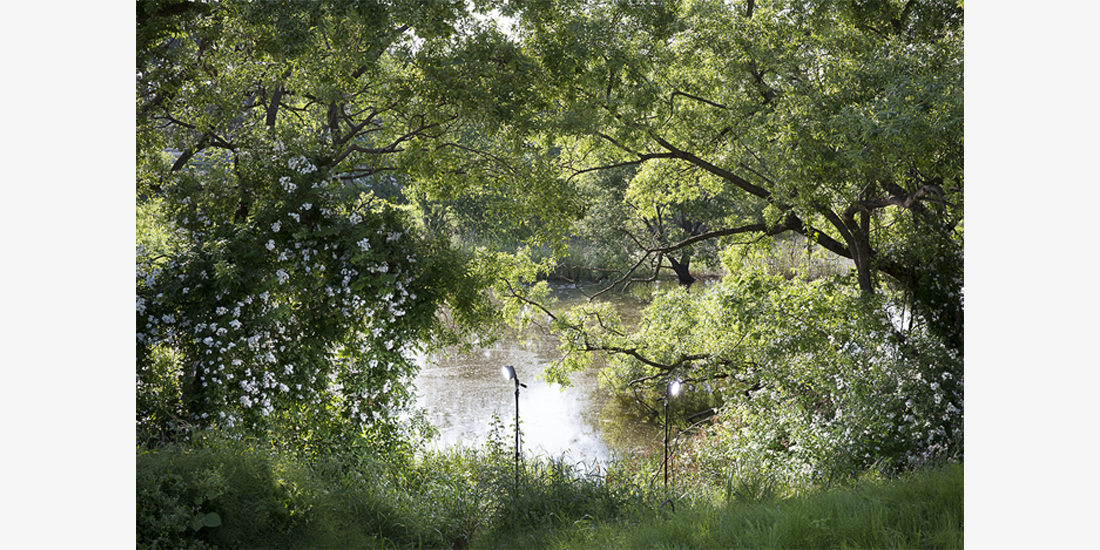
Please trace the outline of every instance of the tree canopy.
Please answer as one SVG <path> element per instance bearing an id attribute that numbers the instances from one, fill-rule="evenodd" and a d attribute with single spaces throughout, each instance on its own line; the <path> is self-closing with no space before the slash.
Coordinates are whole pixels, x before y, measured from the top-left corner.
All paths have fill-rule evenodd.
<path id="1" fill-rule="evenodd" d="M 561 81 L 556 99 L 561 108 L 552 130 L 559 135 L 574 179 L 611 167 L 636 167 L 624 195 L 633 212 L 624 228 L 655 269 L 667 258 L 675 270 L 679 255 L 706 240 L 797 233 L 856 264 L 859 289 L 873 294 L 884 281 L 907 289 L 932 325 L 961 348 L 962 136 L 962 10 L 952 2 L 696 2 L 620 6 L 615 3 L 544 9 L 541 3 L 524 4 L 521 34 L 531 53 Z"/>
<path id="2" fill-rule="evenodd" d="M 137 284 L 139 421 L 162 428 L 169 422 L 259 427 L 305 415 L 316 421 L 288 425 L 337 425 L 371 429 L 392 440 L 398 415 L 407 405 L 413 367 L 404 351 L 430 341 L 454 341 L 487 322 L 490 311 L 480 295 L 489 280 L 472 265 L 472 256 L 422 230 L 397 190 L 416 164 L 415 143 L 449 136 L 458 117 L 447 99 L 426 93 L 416 47 L 450 39 L 466 16 L 461 3 L 291 2 L 139 2 L 137 69 L 138 195 L 145 205 L 145 220 L 161 229 L 158 237 L 139 242 Z M 164 378 L 177 380 L 173 395 L 161 395 Z"/>
<path id="3" fill-rule="evenodd" d="M 727 383 L 729 410 L 752 416 L 779 402 L 788 414 L 787 434 L 832 426 L 838 447 L 851 448 L 850 430 L 872 430 L 888 421 L 867 409 L 856 423 L 831 423 L 852 409 L 842 390 L 858 385 L 863 399 L 893 399 L 891 414 L 937 420 L 929 440 L 905 445 L 892 456 L 912 460 L 914 445 L 953 447 L 961 442 L 961 401 L 941 399 L 921 409 L 895 400 L 916 378 L 961 386 L 963 298 L 963 9 L 955 1 L 685 1 L 256 2 L 137 2 L 137 84 L 139 235 L 137 284 L 139 423 L 163 427 L 170 420 L 206 425 L 341 427 L 396 441 L 413 371 L 407 351 L 423 344 L 468 341 L 475 331 L 492 331 L 502 312 L 550 313 L 532 282 L 581 238 L 599 252 L 591 267 L 614 271 L 607 288 L 656 279 L 668 268 L 687 286 L 701 260 L 730 275 L 702 296 L 680 291 L 655 300 L 640 327 L 624 327 L 597 302 L 553 317 L 567 358 L 551 374 L 564 383 L 596 353 L 615 359 L 605 379 L 619 390 L 676 376 Z M 801 235 L 815 250 L 852 261 L 853 276 L 826 281 L 780 281 L 748 267 L 756 246 L 787 235 Z M 500 31 L 489 10 L 515 21 L 512 33 Z"/>

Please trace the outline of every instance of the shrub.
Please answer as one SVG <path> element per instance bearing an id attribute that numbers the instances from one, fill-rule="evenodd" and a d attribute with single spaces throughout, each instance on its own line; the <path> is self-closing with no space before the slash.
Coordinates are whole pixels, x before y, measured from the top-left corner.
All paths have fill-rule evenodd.
<path id="1" fill-rule="evenodd" d="M 893 329 L 888 302 L 846 292 L 827 279 L 811 282 L 756 276 L 744 278 L 735 286 L 715 290 L 721 299 L 738 300 L 749 294 L 746 285 L 755 286 L 750 315 L 744 344 L 747 367 L 733 375 L 734 382 L 720 388 L 724 403 L 715 422 L 687 448 L 685 460 L 702 475 L 735 484 L 745 480 L 763 480 L 789 492 L 798 492 L 803 486 L 849 479 L 871 468 L 891 474 L 962 455 L 963 386 L 962 357 L 918 327 L 905 333 Z"/>
<path id="2" fill-rule="evenodd" d="M 292 466 L 277 461 L 267 452 L 242 442 L 207 436 L 192 444 L 168 446 L 154 450 L 139 450 L 137 465 L 137 531 L 139 548 L 186 547 L 235 547 L 248 546 L 287 547 L 288 537 L 309 506 L 309 493 L 296 486 L 296 475 L 286 470 Z"/>

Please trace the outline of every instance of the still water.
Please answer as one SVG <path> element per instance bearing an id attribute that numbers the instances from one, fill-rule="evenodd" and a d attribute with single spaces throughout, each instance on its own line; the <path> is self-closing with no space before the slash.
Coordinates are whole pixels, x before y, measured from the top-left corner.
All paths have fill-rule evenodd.
<path id="1" fill-rule="evenodd" d="M 546 382 L 541 375 L 546 366 L 559 359 L 556 340 L 545 327 L 532 325 L 521 334 L 510 334 L 490 346 L 459 355 L 455 350 L 417 357 L 421 370 L 417 380 L 418 405 L 426 409 L 432 424 L 441 432 L 435 447 L 442 448 L 460 445 L 476 446 L 487 440 L 494 413 L 505 427 L 505 442 L 512 442 L 516 402 L 514 383 L 501 375 L 502 365 L 513 365 L 524 388 L 520 388 L 519 405 L 523 451 L 529 455 L 563 456 L 575 462 L 606 464 L 610 458 L 646 448 L 659 441 L 661 430 L 651 422 L 624 413 L 620 403 L 599 387 L 596 369 L 572 375 L 572 386 L 566 388 Z M 630 294 L 610 293 L 604 298 L 615 304 L 625 322 L 636 319 L 645 305 L 645 298 Z M 570 286 L 555 286 L 552 293 L 557 302 L 551 310 L 560 311 L 586 300 L 582 293 Z"/>

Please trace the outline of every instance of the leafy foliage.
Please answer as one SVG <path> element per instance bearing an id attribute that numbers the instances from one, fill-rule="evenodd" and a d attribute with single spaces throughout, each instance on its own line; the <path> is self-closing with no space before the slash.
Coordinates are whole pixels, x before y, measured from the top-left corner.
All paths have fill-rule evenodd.
<path id="1" fill-rule="evenodd" d="M 493 313 L 482 292 L 490 279 L 472 254 L 454 250 L 449 242 L 422 230 L 397 193 L 403 180 L 394 174 L 410 141 L 438 139 L 451 112 L 416 95 L 412 28 L 420 40 L 446 40 L 463 11 L 457 3 L 276 3 L 224 2 L 202 7 L 149 2 L 139 4 L 138 85 L 138 167 L 140 216 L 137 261 L 137 342 L 140 432 L 156 439 L 182 423 L 277 431 L 279 426 L 296 426 L 300 436 L 336 428 L 388 445 L 404 439 L 398 419 L 408 405 L 414 368 L 404 351 L 429 342 L 455 342 L 490 320 Z"/>
<path id="2" fill-rule="evenodd" d="M 903 469 L 934 457 L 961 455 L 963 278 L 962 9 L 954 2 L 720 2 L 703 0 L 679 3 L 511 3 L 525 51 L 542 65 L 557 110 L 539 126 L 560 145 L 565 175 L 596 199 L 580 229 L 603 223 L 606 233 L 588 231 L 594 241 L 615 242 L 628 251 L 613 284 L 655 280 L 670 267 L 687 286 L 693 258 L 721 259 L 730 275 L 706 292 L 675 291 L 656 297 L 639 327 L 627 327 L 606 304 L 593 302 L 551 317 L 565 358 L 548 370 L 548 379 L 565 384 L 570 374 L 606 358 L 603 380 L 616 393 L 633 393 L 637 404 L 651 403 L 654 389 L 672 376 L 696 383 L 722 405 L 718 465 L 744 461 L 783 478 L 830 479 L 878 464 L 887 471 Z M 791 233 L 807 240 L 816 249 L 851 261 L 853 276 L 807 280 L 791 273 L 790 280 L 766 276 L 744 259 L 755 257 L 751 246 Z"/>
<path id="3" fill-rule="evenodd" d="M 633 393 L 640 404 L 652 401 L 658 382 L 676 378 L 693 386 L 696 394 L 719 402 L 717 417 L 689 447 L 688 463 L 703 476 L 714 480 L 762 476 L 788 487 L 844 479 L 872 467 L 892 473 L 938 460 L 962 457 L 963 425 L 963 358 L 922 324 L 901 333 L 902 311 L 894 304 L 855 292 L 839 278 L 831 277 L 811 281 L 766 274 L 761 268 L 745 268 L 700 292 L 673 290 L 655 298 L 635 331 L 624 331 L 609 312 L 592 305 L 581 306 L 557 323 L 564 330 L 563 351 L 575 357 L 557 366 L 556 375 L 565 378 L 572 369 L 585 368 L 595 352 L 607 357 L 607 366 L 600 377 L 605 385 L 619 393 Z"/>
<path id="4" fill-rule="evenodd" d="M 790 2 L 778 1 L 737 3 L 703 1 L 636 5 L 514 3 L 525 47 L 556 83 L 547 91 L 561 107 L 542 127 L 557 139 L 571 180 L 607 170 L 634 169 L 618 199 L 628 214 L 604 219 L 629 238 L 619 237 L 635 261 L 619 281 L 626 282 L 643 266 L 651 266 L 655 275 L 671 266 L 686 284 L 692 256 L 715 258 L 720 248 L 742 241 L 785 233 L 797 233 L 831 252 L 854 260 L 861 292 L 877 293 L 884 281 L 922 296 L 915 304 L 939 334 L 961 350 L 962 164 L 962 10 L 952 2 Z"/>
<path id="5" fill-rule="evenodd" d="M 214 426 L 239 436 L 260 435 L 278 452 L 292 452 L 349 488 L 368 485 L 341 514 L 350 522 L 369 517 L 384 539 L 461 546 L 491 517 L 511 530 L 539 518 L 555 525 L 623 511 L 626 496 L 565 483 L 560 464 L 532 467 L 527 494 L 511 494 L 513 509 L 503 508 L 497 457 L 430 457 L 448 476 L 425 493 L 454 505 L 441 511 L 403 502 L 429 530 L 399 523 L 388 500 L 425 481 L 423 470 L 375 461 L 377 447 L 407 456 L 425 425 L 409 408 L 415 366 L 406 358 L 415 346 L 467 342 L 475 331 L 490 339 L 500 312 L 524 322 L 546 312 L 547 287 L 539 282 L 566 253 L 615 272 L 613 283 L 633 284 L 647 267 L 655 280 L 669 267 L 690 284 L 693 259 L 723 264 L 730 275 L 710 288 L 659 293 L 636 327 L 599 300 L 551 317 L 565 358 L 546 375 L 560 384 L 602 354 L 606 387 L 649 403 L 658 384 L 678 376 L 720 414 L 692 445 L 686 463 L 697 475 L 747 499 L 762 499 L 779 488 L 831 482 L 872 467 L 890 473 L 962 454 L 963 184 L 961 3 L 929 2 L 543 2 L 252 2 L 229 0 L 217 3 L 138 1 L 136 69 L 138 220 L 136 275 L 138 436 L 146 444 L 167 443 Z M 238 520 L 216 505 L 234 492 L 225 476 L 264 487 L 260 501 L 286 501 L 288 490 L 245 451 L 240 468 L 228 470 L 183 451 L 184 466 L 139 473 L 140 531 L 147 544 L 210 544 Z M 852 276 L 816 277 L 765 274 L 749 246 L 783 234 L 799 234 L 814 249 L 852 260 Z M 517 20 L 516 35 L 507 36 L 469 10 L 495 8 Z M 253 522 L 280 531 L 298 520 L 291 508 L 272 506 Z M 385 468 L 392 487 L 362 472 Z"/>

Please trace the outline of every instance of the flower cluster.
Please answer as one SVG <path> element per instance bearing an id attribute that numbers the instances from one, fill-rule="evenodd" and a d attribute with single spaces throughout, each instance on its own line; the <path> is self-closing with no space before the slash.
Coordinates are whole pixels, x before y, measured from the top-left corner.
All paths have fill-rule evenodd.
<path id="1" fill-rule="evenodd" d="M 317 179 L 293 200 L 254 204 L 247 221 L 234 220 L 231 203 L 221 207 L 210 196 L 181 190 L 188 200 L 177 200 L 177 225 L 187 224 L 189 244 L 168 260 L 151 266 L 143 260 L 154 253 L 139 248 L 136 306 L 139 384 L 158 349 L 171 349 L 179 352 L 180 385 L 190 406 L 189 422 L 254 428 L 302 409 L 315 417 L 336 416 L 360 425 L 391 421 L 412 402 L 406 388 L 415 367 L 402 353 L 423 339 L 436 317 L 429 315 L 413 317 L 407 314 L 417 304 L 421 273 L 416 239 L 402 238 L 411 231 L 399 210 L 368 198 L 354 208 L 344 205 L 336 185 Z M 288 160 L 287 166 L 302 175 L 319 176 L 317 168 L 301 155 Z M 277 185 L 289 193 L 299 189 L 287 176 L 277 178 Z M 238 254 L 235 250 L 262 250 L 262 254 Z M 195 215 L 205 210 L 219 215 Z"/>
<path id="2" fill-rule="evenodd" d="M 304 175 L 312 173 L 317 171 L 317 167 L 312 164 L 305 156 L 292 157 L 288 162 L 288 167 L 292 170 Z"/>

